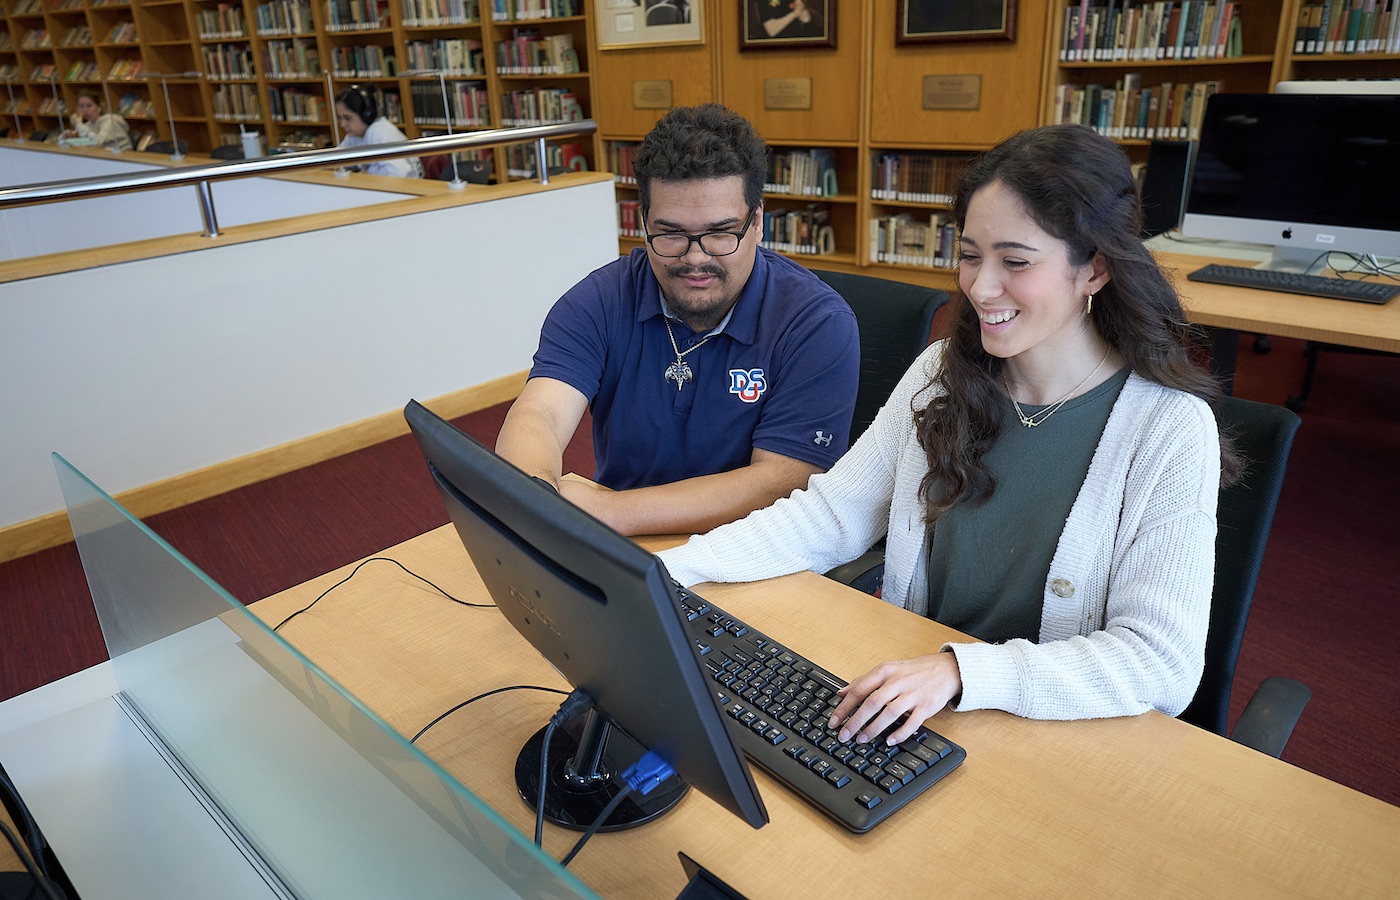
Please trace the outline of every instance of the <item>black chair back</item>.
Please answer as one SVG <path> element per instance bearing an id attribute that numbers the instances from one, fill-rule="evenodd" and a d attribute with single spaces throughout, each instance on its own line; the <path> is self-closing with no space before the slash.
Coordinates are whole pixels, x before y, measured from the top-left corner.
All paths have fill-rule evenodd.
<path id="1" fill-rule="evenodd" d="M 1223 736 L 1227 734 L 1227 719 L 1236 665 L 1292 443 L 1301 419 L 1283 406 L 1226 397 L 1219 408 L 1219 420 L 1223 431 L 1231 435 L 1246 467 L 1242 479 L 1221 491 L 1218 505 L 1215 576 L 1203 678 L 1193 700 L 1179 718 Z"/>
<path id="2" fill-rule="evenodd" d="M 840 294 L 854 311 L 858 326 L 861 355 L 860 376 L 850 435 L 852 445 L 868 427 L 903 375 L 928 345 L 934 314 L 950 298 L 946 291 L 870 276 L 815 270 L 816 275 Z"/>
<path id="3" fill-rule="evenodd" d="M 151 142 L 146 148 L 146 152 L 168 154 L 174 155 L 177 151 L 177 143 L 167 140 Z M 182 155 L 187 153 L 188 149 L 188 142 L 181 139 L 178 143 L 178 153 Z"/>

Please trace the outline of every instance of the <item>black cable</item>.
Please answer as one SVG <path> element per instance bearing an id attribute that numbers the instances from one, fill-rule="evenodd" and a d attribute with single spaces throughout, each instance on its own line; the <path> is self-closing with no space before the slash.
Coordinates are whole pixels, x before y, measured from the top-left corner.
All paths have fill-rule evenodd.
<path id="1" fill-rule="evenodd" d="M 569 863 L 583 847 L 586 842 L 597 832 L 617 808 L 633 791 L 632 785 L 625 785 L 610 801 L 588 827 L 569 853 L 561 861 L 561 866 L 567 867 Z"/>
<path id="2" fill-rule="evenodd" d="M 0 819 L 0 828 L 35 884 L 49 900 L 64 900 L 63 896 L 57 891 L 43 872 L 36 859 L 32 857 L 24 843 L 8 824 Z M 33 892 L 31 888 L 31 897 Z"/>
<path id="3" fill-rule="evenodd" d="M 4 791 L 4 796 L 0 798 L 0 802 L 16 821 L 17 826 L 21 828 L 31 855 L 47 876 L 47 869 L 43 864 L 43 854 L 46 848 L 46 844 L 39 829 L 30 812 L 4 768 L 0 765 L 0 790 Z"/>
<path id="4" fill-rule="evenodd" d="M 367 564 L 380 561 L 393 563 L 406 573 L 426 584 L 451 601 L 467 607 L 482 608 L 495 608 L 495 604 L 475 603 L 458 599 L 448 593 L 439 586 L 408 569 L 397 560 L 386 557 L 372 557 L 361 562 L 344 578 L 324 591 L 306 606 L 286 616 L 283 620 L 273 627 L 274 632 L 278 630 L 293 618 L 309 610 L 330 593 L 350 580 Z"/>
<path id="5" fill-rule="evenodd" d="M 542 843 L 546 790 L 549 773 L 548 766 L 549 757 L 548 749 L 554 733 L 564 722 L 583 711 L 592 705 L 592 699 L 588 694 L 580 689 L 574 689 L 551 718 L 544 732 L 541 749 L 541 757 L 538 775 L 539 779 L 539 788 L 536 802 L 535 843 L 536 847 L 542 847 Z"/>
<path id="6" fill-rule="evenodd" d="M 439 715 L 422 728 L 410 739 L 410 743 L 414 743 L 430 729 L 453 713 L 474 702 L 496 694 L 516 690 L 536 690 L 566 695 L 566 691 L 554 688 L 532 685 L 515 685 L 494 689 L 472 697 L 450 708 Z"/>

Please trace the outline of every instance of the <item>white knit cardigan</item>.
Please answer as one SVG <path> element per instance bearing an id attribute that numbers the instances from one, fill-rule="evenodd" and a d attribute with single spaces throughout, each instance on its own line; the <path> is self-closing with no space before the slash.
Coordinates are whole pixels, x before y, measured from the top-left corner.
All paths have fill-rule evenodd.
<path id="1" fill-rule="evenodd" d="M 1133 715 L 1155 708 L 1175 716 L 1191 701 L 1202 672 L 1214 567 L 1215 518 L 1220 478 L 1219 439 L 1215 416 L 1202 400 L 1131 374 L 1118 397 L 1057 545 L 1044 588 L 1042 622 L 1038 641 L 1015 639 L 1002 644 L 958 643 L 946 645 L 957 657 L 964 689 L 955 710 L 999 709 L 1034 719 L 1070 719 Z M 933 344 L 908 371 L 867 432 L 828 473 L 814 476 L 805 490 L 660 555 L 671 575 L 682 583 L 752 581 L 805 570 L 824 572 L 861 554 L 883 535 L 887 538 L 883 599 L 922 615 L 927 610 L 926 530 L 918 487 L 928 465 L 913 428 L 912 410 L 928 404 L 943 351 L 942 342 Z"/>

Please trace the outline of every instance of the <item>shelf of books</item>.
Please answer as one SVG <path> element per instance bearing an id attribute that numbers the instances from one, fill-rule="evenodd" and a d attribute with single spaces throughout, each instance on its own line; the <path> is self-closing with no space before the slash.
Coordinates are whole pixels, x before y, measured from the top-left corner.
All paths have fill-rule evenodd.
<path id="1" fill-rule="evenodd" d="M 868 223 L 869 264 L 949 273 L 956 267 L 956 232 L 951 213 L 954 191 L 963 171 L 976 154 L 965 152 L 918 152 L 901 149 L 874 149 L 871 153 Z"/>
<path id="2" fill-rule="evenodd" d="M 1045 121 L 1084 123 L 1131 147 L 1157 139 L 1178 140 L 1195 139 L 1208 96 L 1219 91 L 1267 92 L 1278 77 L 1278 51 L 1283 34 L 1285 6 L 1294 0 L 1100 0 L 1067 0 L 1050 20 L 1046 51 L 1052 66 Z"/>
<path id="3" fill-rule="evenodd" d="M 1297 3 L 1293 43 L 1286 48 L 1283 78 L 1296 80 L 1375 79 L 1400 80 L 1400 4 L 1390 0 L 1357 3 L 1352 0 L 1328 0 L 1324 2 L 1307 2 Z"/>
<path id="4" fill-rule="evenodd" d="M 333 95 L 354 84 L 372 92 L 382 113 L 410 137 L 530 123 L 578 121 L 591 115 L 591 76 L 588 70 L 588 21 L 583 0 L 275 0 L 117 0 L 0 0 L 0 78 L 6 82 L 4 127 L 27 134 L 56 132 L 84 84 L 107 93 L 108 108 L 134 120 L 132 128 L 169 140 L 172 123 L 193 153 L 240 142 L 240 131 L 261 130 L 269 148 L 296 149 L 327 146 L 340 136 L 333 120 Z M 538 168 L 533 144 L 474 154 L 493 158 L 497 177 L 533 177 Z M 592 139 L 551 143 L 545 164 L 555 169 L 592 168 L 596 150 Z"/>

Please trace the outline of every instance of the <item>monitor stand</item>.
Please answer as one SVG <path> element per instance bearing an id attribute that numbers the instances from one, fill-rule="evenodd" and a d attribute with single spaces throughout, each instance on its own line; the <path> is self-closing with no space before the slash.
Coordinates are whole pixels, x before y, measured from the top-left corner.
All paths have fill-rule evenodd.
<path id="1" fill-rule="evenodd" d="M 1328 269 L 1328 251 L 1314 248 L 1303 248 L 1278 245 L 1273 245 L 1271 257 L 1257 264 L 1256 268 L 1272 271 L 1320 275 Z"/>
<path id="2" fill-rule="evenodd" d="M 647 751 L 621 729 L 613 727 L 606 716 L 594 708 L 562 724 L 551 737 L 545 787 L 545 818 L 568 829 L 586 830 L 626 784 L 620 774 L 640 759 Z M 649 822 L 673 807 L 689 788 L 678 776 L 672 776 L 649 794 L 634 793 L 624 800 L 599 830 L 605 832 L 623 830 Z M 540 793 L 540 762 L 545 729 L 539 730 L 527 742 L 517 757 L 515 776 L 520 795 L 532 809 L 538 809 Z"/>

